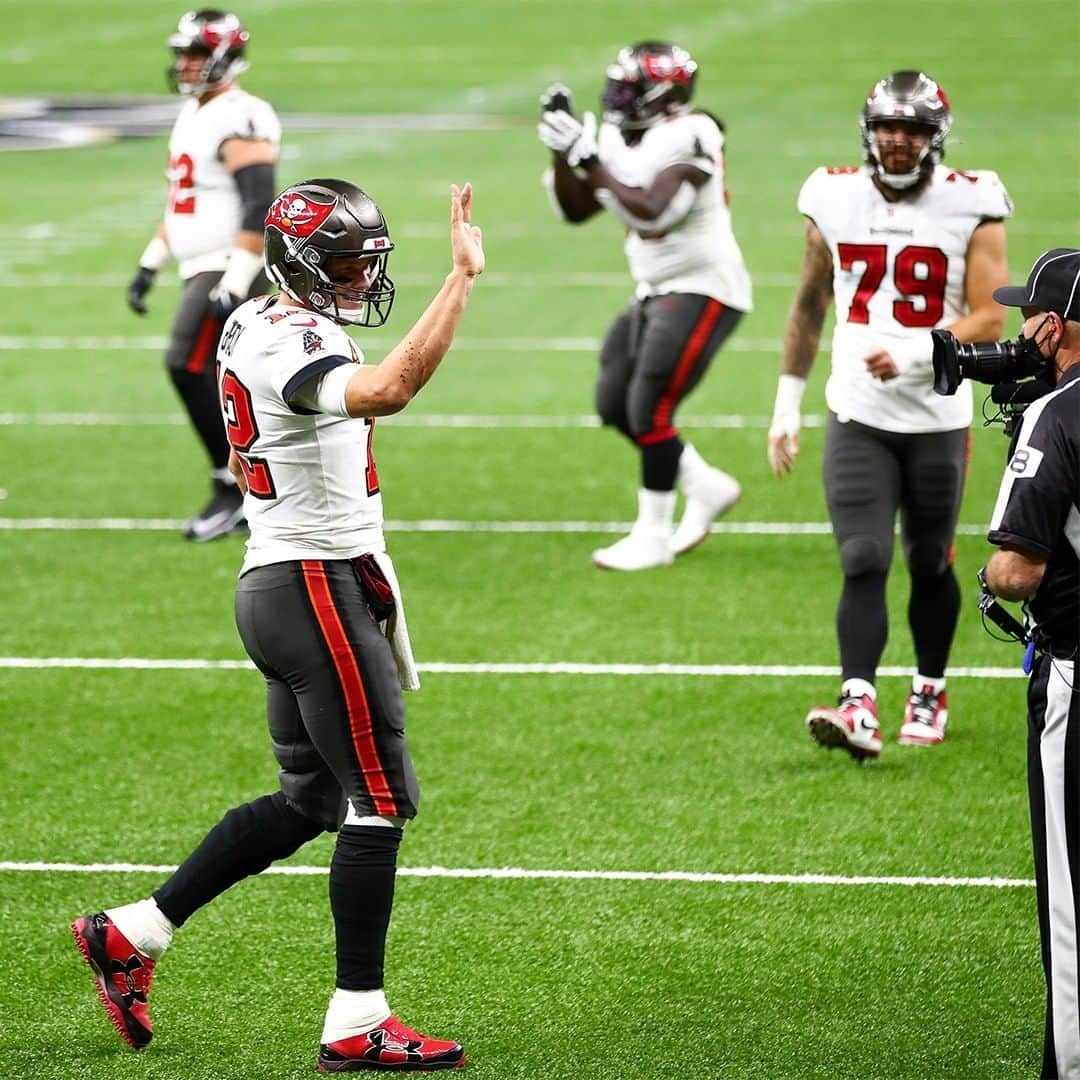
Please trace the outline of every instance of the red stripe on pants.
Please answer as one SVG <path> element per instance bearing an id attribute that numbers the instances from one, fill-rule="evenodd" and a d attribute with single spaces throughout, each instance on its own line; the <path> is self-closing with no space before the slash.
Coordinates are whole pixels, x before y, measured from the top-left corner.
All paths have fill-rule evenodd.
<path id="1" fill-rule="evenodd" d="M 304 579 L 323 637 L 329 647 L 344 695 L 352 740 L 376 813 L 383 816 L 398 816 L 397 806 L 389 787 L 375 742 L 370 711 L 358 665 L 330 590 L 325 569 L 319 561 L 301 561 Z"/>
<path id="2" fill-rule="evenodd" d="M 724 308 L 722 303 L 710 297 L 703 312 L 688 339 L 670 381 L 658 401 L 653 414 L 651 431 L 638 438 L 638 442 L 643 444 L 673 437 L 677 433 L 671 423 L 674 410 L 682 391 Z"/>
<path id="3" fill-rule="evenodd" d="M 185 366 L 185 370 L 190 373 L 197 374 L 201 373 L 205 370 L 211 349 L 222 327 L 221 322 L 212 316 L 206 316 L 203 321 L 193 349 Z"/>

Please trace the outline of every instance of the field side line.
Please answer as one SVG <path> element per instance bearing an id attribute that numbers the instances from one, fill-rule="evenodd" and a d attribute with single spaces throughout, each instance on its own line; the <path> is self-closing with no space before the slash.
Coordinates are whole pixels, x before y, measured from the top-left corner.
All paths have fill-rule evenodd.
<path id="1" fill-rule="evenodd" d="M 386 533 L 597 534 L 629 532 L 632 522 L 553 521 L 496 521 L 440 519 L 418 519 L 406 521 L 389 520 L 384 523 Z M 0 517 L 0 531 L 168 531 L 180 529 L 184 523 L 178 519 L 138 518 L 30 518 Z M 833 532 L 829 522 L 719 522 L 712 525 L 710 532 L 720 535 L 783 536 L 800 535 L 827 536 Z M 976 524 L 960 524 L 955 531 L 959 536 L 985 536 L 988 526 Z"/>
<path id="2" fill-rule="evenodd" d="M 399 867 L 396 874 L 403 877 L 504 880 L 580 880 L 730 884 L 935 887 L 1004 888 L 1033 888 L 1034 880 L 997 877 L 946 877 L 744 873 L 728 873 L 673 871 L 620 871 L 502 868 L 454 868 L 432 866 L 428 867 Z M 0 871 L 50 873 L 141 873 L 168 874 L 175 871 L 175 866 L 126 863 L 62 863 L 0 861 Z M 270 866 L 262 874 L 284 876 L 326 876 L 329 868 L 322 866 Z"/>
<path id="3" fill-rule="evenodd" d="M 380 426 L 442 429 L 537 429 L 541 430 L 598 429 L 603 425 L 596 415 L 513 415 L 400 413 L 390 417 L 380 418 Z M 133 414 L 115 413 L 0 413 L 0 426 L 185 426 L 189 424 L 187 416 L 178 412 Z M 680 416 L 680 427 L 722 430 L 767 429 L 771 422 L 770 417 L 739 414 Z M 810 414 L 802 418 L 803 427 L 821 428 L 826 423 L 823 415 Z"/>
<path id="4" fill-rule="evenodd" d="M 669 664 L 547 662 L 456 662 L 430 661 L 418 663 L 419 672 L 430 674 L 460 674 L 606 676 L 639 677 L 658 676 L 788 678 L 819 677 L 839 677 L 840 667 L 825 665 Z M 240 659 L 63 657 L 0 657 L 0 669 L 179 670 L 246 670 L 254 667 L 249 661 Z M 949 667 L 948 676 L 993 679 L 1021 679 L 1026 677 L 1018 663 L 1016 667 Z M 878 674 L 884 677 L 911 677 L 910 667 L 887 666 L 878 668 Z"/>
<path id="5" fill-rule="evenodd" d="M 36 352 L 41 351 L 53 352 L 124 350 L 142 350 L 163 351 L 168 343 L 166 337 L 12 335 L 0 336 L 0 351 Z M 459 351 L 536 352 L 597 352 L 602 344 L 599 337 L 464 338 L 455 339 L 454 348 Z M 779 355 L 780 339 L 750 339 L 734 338 L 723 346 L 727 352 L 767 353 Z M 391 338 L 377 336 L 363 339 L 363 348 L 373 350 L 392 348 L 397 342 Z"/>

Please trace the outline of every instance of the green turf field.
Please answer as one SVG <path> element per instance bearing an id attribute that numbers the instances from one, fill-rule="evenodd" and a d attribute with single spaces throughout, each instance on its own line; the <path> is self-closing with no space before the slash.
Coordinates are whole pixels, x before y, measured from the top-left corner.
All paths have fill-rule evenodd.
<path id="1" fill-rule="evenodd" d="M 403 869 L 585 871 L 584 877 L 402 875 L 391 929 L 387 994 L 406 1022 L 466 1044 L 471 1076 L 502 1080 L 1023 1078 L 1038 1074 L 1043 997 L 1026 814 L 1022 680 L 955 677 L 949 741 L 930 752 L 895 745 L 906 679 L 880 680 L 885 754 L 865 769 L 812 745 L 801 722 L 808 706 L 834 696 L 836 561 L 827 531 L 784 532 L 784 524 L 824 524 L 820 427 L 808 427 L 796 475 L 778 485 L 763 453 L 784 321 L 802 253 L 797 188 L 815 165 L 858 163 L 857 113 L 870 83 L 895 67 L 925 66 L 949 91 L 955 115 L 948 162 L 999 171 L 1016 202 L 1008 255 L 1017 280 L 1040 252 L 1080 237 L 1076 5 L 1061 0 L 914 2 L 899 7 L 846 0 L 730 0 L 724 5 L 413 0 L 372 5 L 255 0 L 236 9 L 253 33 L 246 86 L 287 113 L 408 114 L 359 129 L 287 131 L 280 181 L 342 174 L 374 193 L 392 224 L 398 297 L 390 325 L 357 339 L 376 360 L 422 310 L 450 263 L 444 231 L 448 184 L 471 179 L 489 258 L 454 352 L 408 413 L 380 424 L 375 442 L 392 549 L 405 589 L 417 656 L 429 669 L 408 720 L 425 802 L 402 847 Z M 109 1028 L 66 927 L 72 917 L 148 894 L 162 875 L 114 867 L 175 865 L 229 806 L 272 789 L 276 774 L 263 728 L 261 679 L 241 666 L 45 668 L 42 658 L 238 661 L 244 657 L 230 614 L 241 540 L 191 547 L 174 528 L 207 497 L 202 453 L 181 417 L 159 359 L 178 288 L 165 274 L 142 321 L 126 310 L 123 290 L 164 203 L 164 136 L 58 151 L 2 153 L 0 300 L 0 556 L 8 568 L 0 611 L 0 715 L 5 743 L 0 852 L 0 874 L 0 1077 L 186 1080 L 310 1076 L 334 968 L 324 875 L 267 875 L 237 887 L 190 921 L 161 965 L 154 986 L 155 1043 L 137 1056 Z M 623 576 L 595 572 L 588 555 L 634 513 L 635 460 L 613 435 L 589 425 L 596 342 L 630 292 L 614 221 L 575 230 L 554 221 L 538 179 L 546 154 L 533 133 L 537 93 L 560 76 L 589 104 L 618 45 L 652 36 L 676 38 L 699 60 L 698 100 L 726 119 L 733 220 L 755 283 L 755 307 L 686 408 L 685 430 L 708 458 L 737 474 L 745 493 L 722 532 L 670 570 Z M 44 1 L 4 15 L 0 95 L 160 93 L 166 38 L 182 9 L 165 3 Z M 978 429 L 956 557 L 967 600 L 953 657 L 959 669 L 1017 668 L 1020 654 L 981 632 L 972 588 L 1007 443 L 998 432 Z M 893 629 L 884 664 L 909 669 L 905 575 L 899 565 L 890 586 Z M 712 674 L 615 674 L 616 665 L 701 664 Z M 464 670 L 464 665 L 606 665 L 567 673 Z M 807 391 L 807 413 L 823 414 L 824 356 Z M 713 665 L 757 665 L 814 672 L 716 675 Z M 329 837 L 293 858 L 295 868 L 327 865 Z M 419 130 L 416 117 L 464 116 L 461 130 Z M 1013 884 L 902 885 L 910 878 L 993 879 Z M 28 870 L 31 863 L 70 864 L 84 871 Z"/>

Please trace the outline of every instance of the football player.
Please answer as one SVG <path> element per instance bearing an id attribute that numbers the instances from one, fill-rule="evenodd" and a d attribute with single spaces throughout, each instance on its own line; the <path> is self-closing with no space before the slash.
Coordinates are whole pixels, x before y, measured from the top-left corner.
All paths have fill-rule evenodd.
<path id="1" fill-rule="evenodd" d="M 245 648 L 265 679 L 270 737 L 279 766 L 279 791 L 229 811 L 171 877 L 147 899 L 82 918 L 72 924 L 77 943 L 94 971 L 105 1008 L 124 1040 L 139 1050 L 153 1037 L 147 998 L 154 967 L 178 927 L 228 887 L 286 857 L 326 830 L 338 833 L 328 881 L 336 935 L 337 982 L 327 1010 L 318 1061 L 322 1073 L 360 1070 L 425 1071 L 463 1066 L 465 1052 L 457 1042 L 429 1038 L 405 1026 L 391 1013 L 383 989 L 384 949 L 403 825 L 418 813 L 419 789 L 405 736 L 403 690 L 419 687 L 394 568 L 385 550 L 381 496 L 371 442 L 376 417 L 399 412 L 431 377 L 449 348 L 484 260 L 480 230 L 471 224 L 472 186 L 451 189 L 451 270 L 438 294 L 401 342 L 377 365 L 367 365 L 343 326 L 381 326 L 390 312 L 395 290 L 386 268 L 393 244 L 381 209 L 360 188 L 339 179 L 315 179 L 292 186 L 273 202 L 266 223 L 267 268 L 282 291 L 246 302 L 228 320 L 217 353 L 221 405 L 251 532 L 237 588 L 236 619 Z"/>
<path id="2" fill-rule="evenodd" d="M 592 554 L 597 567 L 628 571 L 668 565 L 704 540 L 714 519 L 737 501 L 741 488 L 732 476 L 707 464 L 695 448 L 680 438 L 673 414 L 705 374 L 714 355 L 751 306 L 751 285 L 731 224 L 725 181 L 723 124 L 691 104 L 698 66 L 684 48 L 651 40 L 621 50 L 607 73 L 600 130 L 591 111 L 576 118 L 569 90 L 556 83 L 541 97 L 540 139 L 553 153 L 544 181 L 558 215 L 576 225 L 606 209 L 626 226 L 625 250 L 636 286 L 634 300 L 614 319 L 602 346 L 595 404 L 601 420 L 621 432 L 640 452 L 640 481 L 637 518 L 629 535 Z M 681 522 L 672 533 L 677 483 L 686 499 Z"/>
<path id="3" fill-rule="evenodd" d="M 953 170 L 941 164 L 952 119 L 946 94 L 923 72 L 898 71 L 876 83 L 865 103 L 860 122 L 866 164 L 858 168 L 818 168 L 803 185 L 797 205 L 808 221 L 801 278 L 787 324 L 774 415 L 768 437 L 768 458 L 777 477 L 792 469 L 799 446 L 801 401 L 830 300 L 837 302 L 831 371 L 826 388 L 828 410 L 824 470 L 826 496 L 844 578 L 836 618 L 842 674 L 838 706 L 812 708 L 806 721 L 813 738 L 822 746 L 844 748 L 858 760 L 877 757 L 882 747 L 874 677 L 887 637 L 886 582 L 891 563 L 896 515 L 900 514 L 903 552 L 912 583 L 907 613 L 918 662 L 899 735 L 902 745 L 932 746 L 944 740 L 948 716 L 944 675 L 961 602 L 953 565 L 953 539 L 965 475 L 973 406 L 970 382 L 952 398 L 933 393 L 930 329 L 947 326 L 962 342 L 999 338 L 1005 313 L 991 294 L 1008 279 L 1004 220 L 1013 213 L 1009 197 L 995 172 Z"/>
<path id="4" fill-rule="evenodd" d="M 172 89 L 186 98 L 170 135 L 168 173 L 170 187 L 163 222 L 143 253 L 127 294 L 130 307 L 140 315 L 147 313 L 146 298 L 158 272 L 174 257 L 183 285 L 165 356 L 167 370 L 211 462 L 212 498 L 186 525 L 183 534 L 193 541 L 207 541 L 245 528 L 241 494 L 227 467 L 229 447 L 223 430 L 214 379 L 214 356 L 224 320 L 239 303 L 267 287 L 262 270 L 262 222 L 275 192 L 274 172 L 282 130 L 272 106 L 239 88 L 235 79 L 248 67 L 245 56 L 249 35 L 235 15 L 214 8 L 185 13 L 168 42 L 175 59 L 167 74 Z"/>

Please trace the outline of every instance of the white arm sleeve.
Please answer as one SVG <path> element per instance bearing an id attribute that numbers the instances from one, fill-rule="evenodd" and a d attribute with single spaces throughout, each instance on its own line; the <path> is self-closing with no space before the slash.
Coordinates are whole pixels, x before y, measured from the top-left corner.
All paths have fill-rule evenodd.
<path id="1" fill-rule="evenodd" d="M 555 190 L 554 172 L 553 168 L 549 167 L 544 172 L 541 179 L 550 202 L 557 216 L 564 222 L 569 220 L 565 211 L 558 199 Z"/>
<path id="2" fill-rule="evenodd" d="M 292 395 L 291 403 L 318 412 L 341 417 L 349 417 L 345 400 L 346 388 L 350 379 L 357 369 L 357 365 L 350 363 L 344 363 L 324 373 L 314 376 L 306 382 Z"/>

